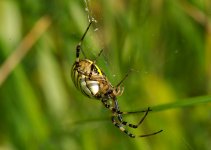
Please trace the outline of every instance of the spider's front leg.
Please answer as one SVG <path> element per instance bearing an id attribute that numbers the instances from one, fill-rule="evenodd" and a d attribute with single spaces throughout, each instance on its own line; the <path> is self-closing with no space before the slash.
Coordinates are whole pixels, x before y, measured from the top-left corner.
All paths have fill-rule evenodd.
<path id="1" fill-rule="evenodd" d="M 83 54 L 85 57 L 85 55 L 81 47 L 81 45 L 83 41 L 83 40 L 87 33 L 93 21 L 91 21 L 88 26 L 82 37 L 80 41 L 76 47 L 76 62 L 79 62 L 79 58 L 80 52 L 81 50 Z"/>

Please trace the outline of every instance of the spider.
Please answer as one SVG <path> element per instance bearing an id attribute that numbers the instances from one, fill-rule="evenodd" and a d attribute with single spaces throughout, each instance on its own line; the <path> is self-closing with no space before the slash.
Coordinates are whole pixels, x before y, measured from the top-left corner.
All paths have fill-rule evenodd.
<path id="1" fill-rule="evenodd" d="M 124 112 L 120 111 L 120 109 L 118 105 L 117 97 L 121 95 L 123 93 L 124 89 L 121 85 L 123 81 L 127 78 L 128 74 L 128 72 L 125 76 L 117 85 L 118 86 L 112 86 L 108 79 L 104 73 L 96 64 L 96 59 L 93 61 L 86 58 L 85 59 L 81 59 L 79 58 L 80 52 L 81 51 L 84 56 L 85 56 L 83 51 L 81 47 L 85 36 L 91 25 L 93 21 L 91 21 L 88 26 L 83 35 L 79 43 L 77 44 L 76 49 L 76 59 L 71 71 L 71 76 L 75 86 L 79 90 L 87 97 L 92 98 L 98 100 L 100 100 L 105 107 L 111 111 L 112 115 L 111 120 L 113 124 L 123 132 L 127 134 L 129 137 L 134 138 L 136 137 L 135 135 L 129 132 L 125 129 L 125 125 L 126 126 L 133 128 L 138 128 L 142 123 L 146 117 L 149 111 L 153 111 L 149 108 L 149 106 L 147 110 L 140 111 L 138 112 L 143 112 L 145 113 L 141 120 L 140 120 L 138 124 L 135 125 L 124 121 L 122 115 L 134 113 L 139 113 L 137 112 Z M 159 130 L 159 131 L 148 134 L 140 135 L 138 137 L 145 137 L 157 134 L 163 131 L 164 130 Z M 102 49 L 98 55 L 98 57 L 100 56 L 103 50 Z"/>

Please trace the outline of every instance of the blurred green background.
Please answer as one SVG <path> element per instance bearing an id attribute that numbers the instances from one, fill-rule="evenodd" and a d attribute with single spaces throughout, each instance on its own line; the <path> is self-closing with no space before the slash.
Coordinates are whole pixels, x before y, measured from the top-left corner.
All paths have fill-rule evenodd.
<path id="1" fill-rule="evenodd" d="M 0 146 L 0 150 L 31 149 L 94 150 L 120 149 L 125 150 L 129 149 L 148 150 L 211 150 L 211 96 L 209 96 L 211 92 L 211 0 L 133 0 L 129 1 L 123 0 L 39 0 L 0 0 Z M 93 24 L 87 35 L 83 44 L 83 49 L 88 58 L 94 59 L 102 48 L 104 53 L 97 59 L 97 63 L 106 74 L 113 85 L 117 84 L 124 76 L 129 69 L 133 70 L 124 83 L 125 90 L 122 96 L 118 98 L 121 111 L 133 111 L 142 110 L 149 106 L 155 111 L 150 112 L 142 126 L 135 130 L 130 128 L 129 131 L 137 135 L 149 133 L 162 129 L 162 133 L 152 137 L 131 139 L 117 129 L 109 120 L 110 112 L 103 107 L 100 101 L 88 99 L 76 90 L 70 77 L 71 67 L 75 60 L 75 48 L 86 28 L 89 23 L 88 18 L 94 17 L 98 22 Z M 136 124 L 143 114 L 125 116 L 125 120 Z"/>

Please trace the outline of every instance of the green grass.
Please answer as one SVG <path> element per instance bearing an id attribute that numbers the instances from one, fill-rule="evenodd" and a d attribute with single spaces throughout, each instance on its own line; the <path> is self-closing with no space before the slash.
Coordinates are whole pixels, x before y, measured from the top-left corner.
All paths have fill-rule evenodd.
<path id="1" fill-rule="evenodd" d="M 77 1 L 71 0 L 55 1 L 29 0 L 1 0 L 0 5 L 0 116 L 0 149 L 49 149 L 80 150 L 133 149 L 156 150 L 201 149 L 206 150 L 210 149 L 211 131 L 211 123 L 210 119 L 211 113 L 211 39 L 211 18 L 210 14 L 211 6 L 209 0 L 201 1 L 196 0 L 186 1 L 167 0 L 159 1 L 138 0 L 126 1 L 120 0 L 116 1 L 106 0 L 91 0 L 86 4 L 89 8 L 89 14 L 85 9 L 86 5 L 84 0 Z M 71 67 L 75 60 L 75 48 L 88 24 L 88 15 L 94 17 L 97 21 L 90 29 L 83 43 L 83 49 L 89 59 L 94 59 L 102 48 L 104 50 L 101 56 L 97 59 L 97 63 L 105 73 L 112 84 L 116 85 L 129 70 L 133 70 L 124 83 L 125 90 L 122 96 L 118 97 L 119 104 L 122 111 L 140 111 L 150 106 L 153 111 L 149 113 L 145 121 L 139 129 L 127 129 L 137 135 L 149 133 L 162 129 L 162 133 L 152 137 L 132 139 L 128 137 L 113 126 L 110 120 L 110 112 L 103 107 L 101 102 L 84 97 L 74 86 L 70 77 Z M 137 114 L 124 116 L 125 120 L 135 123 L 139 121 L 143 114 Z"/>

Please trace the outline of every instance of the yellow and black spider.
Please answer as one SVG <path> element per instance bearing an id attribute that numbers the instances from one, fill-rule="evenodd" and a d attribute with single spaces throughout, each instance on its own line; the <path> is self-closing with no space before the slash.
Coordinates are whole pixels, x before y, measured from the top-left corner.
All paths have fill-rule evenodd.
<path id="1" fill-rule="evenodd" d="M 140 112 L 145 112 L 144 116 L 143 117 L 137 125 L 131 124 L 125 121 L 123 121 L 122 115 L 132 113 L 138 113 L 136 112 L 124 112 L 120 111 L 117 100 L 117 96 L 120 96 L 123 92 L 123 88 L 120 88 L 121 83 L 125 80 L 128 75 L 128 74 L 114 87 L 109 81 L 106 76 L 103 72 L 96 64 L 95 60 L 93 61 L 90 60 L 85 58 L 86 59 L 81 59 L 79 58 L 80 52 L 84 53 L 81 48 L 82 43 L 84 38 L 92 23 L 92 21 L 91 21 L 88 26 L 79 43 L 77 44 L 76 49 L 76 60 L 72 67 L 71 74 L 72 79 L 77 89 L 81 91 L 84 95 L 90 98 L 93 98 L 101 101 L 106 108 L 110 109 L 112 113 L 112 118 L 111 116 L 112 123 L 122 131 L 132 138 L 133 138 L 137 137 L 135 135 L 128 132 L 124 127 L 125 126 L 131 127 L 132 128 L 136 128 L 141 125 L 141 124 L 144 120 L 151 109 L 148 106 L 148 109 Z M 162 130 L 159 130 L 159 131 L 149 134 L 140 135 L 139 137 L 144 137 L 154 135 L 158 133 L 162 132 Z M 98 56 L 102 53 L 102 49 L 101 51 Z M 112 103 L 109 102 L 111 101 Z"/>

